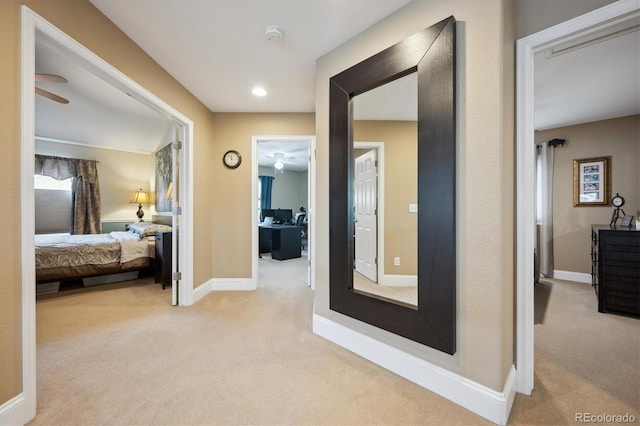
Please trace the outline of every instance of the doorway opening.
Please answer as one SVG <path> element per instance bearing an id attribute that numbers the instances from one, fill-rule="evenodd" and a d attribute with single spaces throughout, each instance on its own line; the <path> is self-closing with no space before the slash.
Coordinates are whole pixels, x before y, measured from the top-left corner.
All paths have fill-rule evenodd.
<path id="1" fill-rule="evenodd" d="M 252 139 L 252 278 L 253 288 L 260 287 L 259 278 L 261 263 L 264 271 L 278 271 L 279 266 L 285 266 L 295 273 L 297 282 L 303 282 L 312 289 L 316 288 L 313 278 L 314 265 L 315 229 L 314 217 L 315 209 L 315 136 L 272 136 L 253 136 Z"/>
<path id="2" fill-rule="evenodd" d="M 34 168 L 35 144 L 35 48 L 37 40 L 44 39 L 65 54 L 73 58 L 74 62 L 104 81 L 156 111 L 170 118 L 177 128 L 176 133 L 181 140 L 180 162 L 181 166 L 174 177 L 177 187 L 173 190 L 180 193 L 180 206 L 183 210 L 183 215 L 172 215 L 174 237 L 172 242 L 173 272 L 180 272 L 182 276 L 172 275 L 173 285 L 178 277 L 181 284 L 172 286 L 174 294 L 174 304 L 185 305 L 193 304 L 193 266 L 192 262 L 193 206 L 192 195 L 193 175 L 192 166 L 193 122 L 122 73 L 25 6 L 22 6 L 22 35 L 21 116 L 21 208 L 22 212 L 21 231 L 23 244 L 21 250 L 23 348 L 22 346 L 23 386 L 26 419 L 36 416 L 36 343 L 35 250 L 33 237 L 35 233 Z"/>
<path id="3" fill-rule="evenodd" d="M 516 68 L 517 94 L 516 98 L 517 120 L 516 148 L 517 164 L 517 226 L 516 230 L 517 242 L 517 287 L 516 308 L 517 334 L 516 351 L 518 392 L 529 395 L 533 389 L 534 381 L 534 278 L 535 216 L 535 193 L 534 92 L 534 55 L 538 52 L 583 35 L 605 29 L 628 19 L 637 18 L 640 10 L 636 2 L 623 0 L 604 7 L 521 39 L 517 41 L 517 64 Z"/>

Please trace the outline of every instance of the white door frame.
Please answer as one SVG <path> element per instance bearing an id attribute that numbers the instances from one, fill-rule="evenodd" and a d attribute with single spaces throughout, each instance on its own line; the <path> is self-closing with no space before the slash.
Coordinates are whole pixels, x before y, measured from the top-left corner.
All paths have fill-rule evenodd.
<path id="1" fill-rule="evenodd" d="M 377 159 L 378 163 L 377 170 L 378 175 L 377 190 L 378 204 L 377 219 L 377 283 L 385 285 L 385 271 L 384 267 L 385 261 L 385 241 L 384 234 L 385 212 L 385 159 L 384 142 L 360 141 L 354 141 L 354 149 L 372 149 L 377 151 Z"/>
<path id="2" fill-rule="evenodd" d="M 16 401 L 14 406 L 22 419 L 21 423 L 26 423 L 36 416 L 36 341 L 35 250 L 34 246 L 35 222 L 33 182 L 35 146 L 35 98 L 34 94 L 35 52 L 36 33 L 51 40 L 65 52 L 74 56 L 86 68 L 114 86 L 130 94 L 146 105 L 170 117 L 182 128 L 182 132 L 186 137 L 182 142 L 180 191 L 183 214 L 179 216 L 180 230 L 178 237 L 180 248 L 179 268 L 182 273 L 179 298 L 181 305 L 193 304 L 193 264 L 192 260 L 193 210 L 193 151 L 193 122 L 135 82 L 27 7 L 21 6 L 21 70 L 21 229 L 22 245 L 21 249 L 22 297 L 22 361 L 23 389 L 20 401 Z"/>
<path id="3" fill-rule="evenodd" d="M 534 381 L 534 321 L 533 317 L 534 299 L 533 291 L 535 216 L 534 166 L 535 160 L 534 130 L 534 53 L 559 43 L 608 26 L 615 22 L 640 14 L 640 2 L 636 0 L 621 0 L 526 37 L 517 41 L 517 56 L 516 77 L 517 85 L 516 106 L 517 200 L 517 258 L 517 295 L 516 299 L 517 313 L 516 321 L 517 341 L 516 355 L 517 367 L 517 392 L 529 395 L 533 389 Z"/>
<path id="4" fill-rule="evenodd" d="M 316 137 L 309 135 L 260 135 L 258 136 L 252 136 L 251 169 L 251 207 L 252 211 L 251 218 L 252 239 L 251 241 L 252 247 L 251 251 L 252 261 L 251 282 L 254 289 L 258 288 L 258 269 L 259 253 L 258 240 L 259 236 L 258 229 L 259 218 L 258 213 L 259 208 L 258 203 L 258 143 L 272 140 L 285 141 L 307 141 L 309 148 L 309 170 L 308 174 L 309 188 L 309 192 L 308 196 L 309 202 L 308 208 L 306 213 L 308 222 L 308 245 L 307 252 L 308 250 L 309 267 L 308 265 L 309 285 L 315 291 L 315 272 L 316 258 L 315 254 L 316 240 L 315 236 L 316 228 L 315 212 L 316 196 Z"/>

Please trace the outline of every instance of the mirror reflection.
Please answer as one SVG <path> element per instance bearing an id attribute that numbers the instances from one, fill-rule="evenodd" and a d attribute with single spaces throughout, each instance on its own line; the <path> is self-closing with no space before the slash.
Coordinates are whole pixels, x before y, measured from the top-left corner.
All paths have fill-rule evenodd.
<path id="1" fill-rule="evenodd" d="M 417 73 L 413 73 L 354 97 L 352 101 L 353 120 L 354 162 L 353 206 L 355 226 L 354 244 L 355 248 L 353 287 L 356 292 L 413 308 L 417 308 L 417 143 L 417 115 L 418 95 Z"/>

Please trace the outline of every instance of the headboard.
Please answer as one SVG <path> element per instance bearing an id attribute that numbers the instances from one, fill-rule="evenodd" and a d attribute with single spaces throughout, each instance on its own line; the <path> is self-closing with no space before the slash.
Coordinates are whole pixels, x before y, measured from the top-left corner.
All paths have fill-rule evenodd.
<path id="1" fill-rule="evenodd" d="M 172 216 L 170 215 L 153 215 L 152 218 L 152 222 L 154 223 L 166 225 L 172 226 Z"/>

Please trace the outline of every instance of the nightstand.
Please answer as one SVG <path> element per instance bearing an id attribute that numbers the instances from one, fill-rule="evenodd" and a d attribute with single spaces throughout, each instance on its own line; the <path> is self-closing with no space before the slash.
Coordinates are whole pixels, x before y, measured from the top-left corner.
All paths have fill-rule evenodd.
<path id="1" fill-rule="evenodd" d="M 156 231 L 155 235 L 156 239 L 155 244 L 155 283 L 162 283 L 162 288 L 171 287 L 172 282 L 171 278 L 172 270 L 172 232 L 170 231 L 166 232 Z"/>

